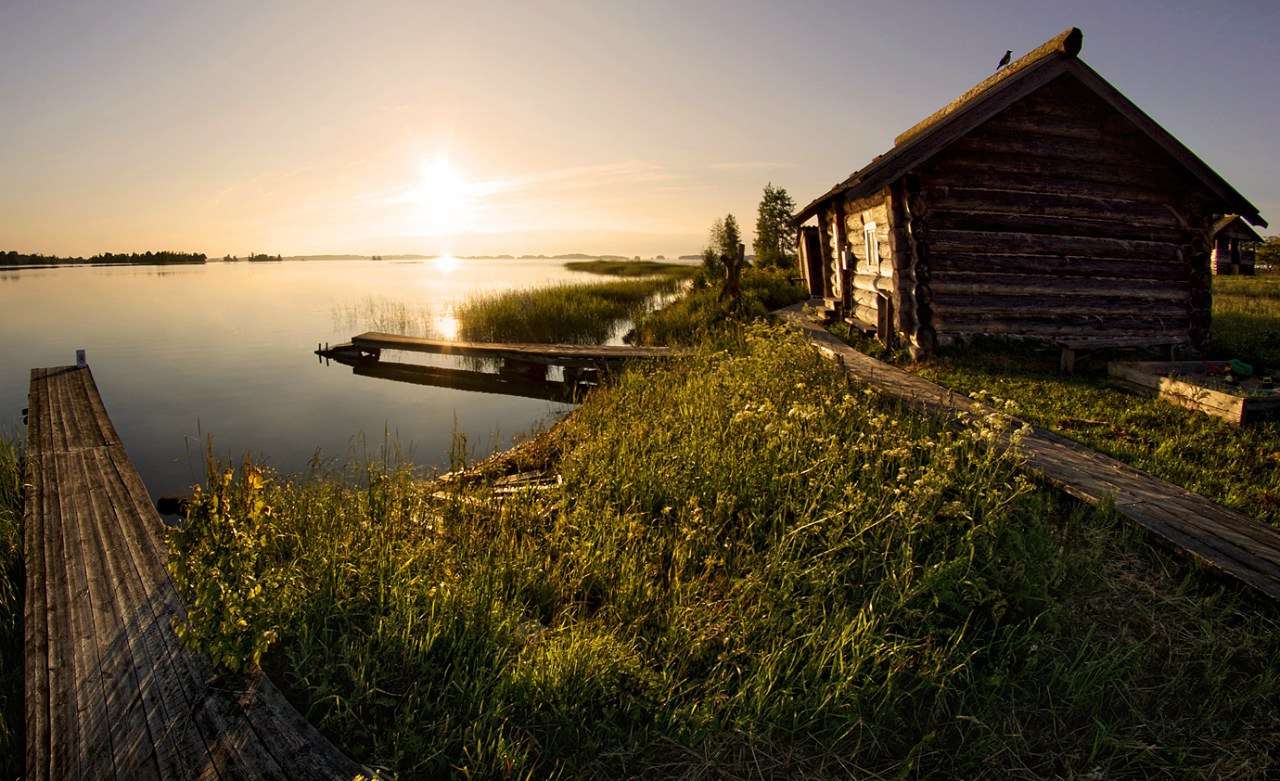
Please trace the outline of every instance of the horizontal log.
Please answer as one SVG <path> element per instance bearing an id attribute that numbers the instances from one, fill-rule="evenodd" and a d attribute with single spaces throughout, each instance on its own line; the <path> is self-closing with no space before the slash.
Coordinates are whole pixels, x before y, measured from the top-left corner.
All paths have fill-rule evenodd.
<path id="1" fill-rule="evenodd" d="M 1179 261 L 1180 244 L 1094 237 L 1060 236 L 1012 232 L 941 230 L 930 230 L 930 254 L 950 252 L 1033 254 L 1072 256 L 1124 257 L 1137 259 Z"/>
<path id="2" fill-rule="evenodd" d="M 929 183 L 945 186 L 949 185 L 1039 193 L 1071 195 L 1146 203 L 1167 209 L 1174 196 L 1183 193 L 1188 186 L 1185 180 L 1153 176 L 1142 181 L 1119 181 L 1103 182 L 1072 175 L 1055 176 L 1047 172 L 1031 171 L 1005 171 L 992 167 L 998 163 L 991 162 L 986 168 L 972 171 L 971 175 L 959 170 L 940 171 L 928 178 Z M 1071 167 L 1073 163 L 1064 163 L 1064 167 Z M 1020 167 L 1031 168 L 1036 166 L 1025 165 Z"/>
<path id="3" fill-rule="evenodd" d="M 960 185 L 981 186 L 986 183 L 1007 181 L 1021 185 L 1016 189 L 1027 189 L 1025 182 L 1037 182 L 1042 185 L 1075 191 L 1074 185 L 1087 183 L 1128 186 L 1121 192 L 1147 193 L 1164 195 L 1186 182 L 1185 176 L 1166 163 L 1133 161 L 1126 165 L 1098 164 L 1079 161 L 1066 161 L 1036 156 L 993 155 L 983 152 L 967 152 L 957 149 L 951 149 L 928 163 L 920 172 L 923 183 L 951 183 Z"/>
<path id="4" fill-rule="evenodd" d="M 1089 318 L 1023 319 L 1010 318 L 995 320 L 985 320 L 935 314 L 932 322 L 937 333 L 960 335 L 971 334 L 1016 335 L 1032 337 L 1055 341 L 1064 338 L 1110 337 L 1168 335 L 1171 343 L 1178 342 L 1185 343 L 1187 339 L 1187 328 L 1175 322 L 1130 320 L 1122 322 L 1104 322 Z"/>
<path id="5" fill-rule="evenodd" d="M 895 291 L 894 279 L 892 277 L 878 276 L 859 273 L 853 279 L 853 285 L 855 289 L 875 293 L 879 292 L 890 293 Z"/>
<path id="6" fill-rule="evenodd" d="M 955 142 L 952 148 L 957 151 L 985 153 L 992 156 L 1013 155 L 1119 165 L 1123 166 L 1135 163 L 1154 165 L 1161 163 L 1165 158 L 1157 156 L 1154 149 L 1120 140 L 1114 144 L 1094 144 L 1072 139 L 1002 133 L 973 133 Z"/>
<path id="7" fill-rule="evenodd" d="M 986 212 L 1025 216 L 1044 216 L 1098 221 L 1112 227 L 1117 223 L 1170 230 L 1182 230 L 1181 223 L 1164 203 L 1131 199 L 1109 198 L 1058 192 L 1034 192 L 1012 188 L 979 187 L 969 182 L 960 186 L 932 184 L 922 189 L 930 209 L 929 220 L 934 220 L 934 212 Z"/>
<path id="8" fill-rule="evenodd" d="M 973 273 L 950 272 L 946 274 L 934 274 L 930 287 L 935 295 L 953 294 L 971 296 L 1006 295 L 1012 294 L 1025 295 L 1087 296 L 1101 295 L 1117 298 L 1187 302 L 1190 295 L 1190 286 L 1188 282 L 1114 279 L 1100 279 L 1082 276 L 1070 277 L 1037 274 Z"/>
<path id="9" fill-rule="evenodd" d="M 1072 296 L 1025 294 L 996 294 L 977 296 L 938 292 L 935 287 L 931 303 L 936 317 L 944 313 L 984 319 L 1027 318 L 1043 318 L 1069 316 L 1119 321 L 1128 318 L 1187 321 L 1189 317 L 1189 308 L 1185 303 L 1165 300 L 1145 300 L 1099 294 Z"/>
<path id="10" fill-rule="evenodd" d="M 886 220 L 888 211 L 888 190 L 882 190 L 863 197 L 851 199 L 845 199 L 842 203 L 842 211 L 846 215 L 846 219 L 856 217 L 865 211 L 882 212 Z M 881 215 L 877 214 L 873 219 L 879 220 Z"/>
<path id="11" fill-rule="evenodd" d="M 929 262 L 930 274 L 939 276 L 953 272 L 1001 272 L 1032 275 L 1039 274 L 1067 277 L 1098 277 L 1102 278 L 1162 281 L 1188 281 L 1192 272 L 1188 265 L 1180 261 L 1135 260 L 1125 257 L 1090 257 L 1069 255 L 1061 256 L 1000 253 L 942 252 L 931 253 Z"/>
<path id="12" fill-rule="evenodd" d="M 984 124 L 980 132 L 994 134 L 1014 134 L 1026 136 L 1038 135 L 1066 139 L 1073 139 L 1095 144 L 1106 144 L 1114 146 L 1118 141 L 1130 146 L 1152 143 L 1143 133 L 1118 114 L 1077 113 L 1047 114 L 1036 111 L 1022 111 L 1011 109 L 996 116 Z"/>
<path id="13" fill-rule="evenodd" d="M 851 314 L 857 321 L 870 328 L 876 328 L 878 325 L 878 311 L 875 307 L 871 307 L 861 304 L 855 304 L 851 310 Z"/>
<path id="14" fill-rule="evenodd" d="M 946 230 L 1014 232 L 1062 236 L 1077 236 L 1091 238 L 1106 238 L 1184 244 L 1189 240 L 1189 233 L 1179 228 L 1151 226 L 1109 219 L 1096 219 L 1084 216 L 1055 216 L 994 212 L 954 211 L 937 209 L 930 214 L 929 222 L 932 229 Z M 1103 217 L 1111 216 L 1102 212 Z"/>

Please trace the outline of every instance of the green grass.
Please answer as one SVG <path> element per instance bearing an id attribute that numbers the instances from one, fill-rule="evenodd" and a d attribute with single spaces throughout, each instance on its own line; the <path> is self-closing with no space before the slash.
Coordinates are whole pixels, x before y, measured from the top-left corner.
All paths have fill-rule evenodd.
<path id="1" fill-rule="evenodd" d="M 1280 271 L 1252 277 L 1214 277 L 1214 308 L 1211 353 L 1212 357 L 1231 358 L 1238 357 L 1253 361 L 1264 367 L 1280 369 Z"/>
<path id="2" fill-rule="evenodd" d="M 985 394 L 1014 403 L 1018 416 L 1271 524 L 1280 524 L 1280 421 L 1239 426 L 1156 399 L 1137 396 L 1107 385 L 1104 358 L 1078 363 L 1075 375 L 1063 375 L 1058 368 L 1058 349 L 980 337 L 969 343 L 945 348 L 920 363 L 911 363 L 904 353 L 887 354 L 876 342 L 854 336 L 853 342 L 875 356 L 897 362 L 947 387 L 968 395 Z M 1280 277 L 1222 277 L 1215 279 L 1214 342 L 1205 353 L 1210 357 L 1237 357 L 1259 366 L 1280 366 Z M 1135 353 L 1136 359 L 1152 359 Z"/>
<path id="3" fill-rule="evenodd" d="M 846 378 L 793 335 L 773 328 L 735 325 L 679 361 L 626 374 L 547 435 L 561 487 L 503 495 L 481 485 L 425 483 L 387 454 L 334 473 L 267 482 L 261 489 L 272 519 L 254 555 L 282 584 L 250 623 L 279 630 L 266 666 L 303 701 L 310 717 L 359 760 L 394 767 L 402 778 L 763 778 L 767 777 L 1034 778 L 1263 778 L 1278 771 L 1273 741 L 1280 727 L 1280 631 L 1274 609 L 1150 546 L 1114 514 L 1085 507 L 1026 480 L 1013 457 L 987 448 L 984 433 L 938 425 Z"/>
<path id="4" fill-rule="evenodd" d="M 573 261 L 565 263 L 565 267 L 569 270 L 602 275 L 625 277 L 661 276 L 679 279 L 691 279 L 699 270 L 699 266 L 680 263 L 673 263 L 657 261 L 636 261 L 598 259 L 587 261 Z"/>
<path id="5" fill-rule="evenodd" d="M 0 778 L 20 778 L 24 769 L 23 761 L 25 726 L 25 715 L 23 709 L 23 588 L 24 570 L 22 560 L 22 448 L 15 438 L 0 437 Z"/>
<path id="6" fill-rule="evenodd" d="M 701 273 L 696 276 L 690 291 L 667 306 L 642 315 L 636 322 L 636 342 L 643 345 L 668 345 L 695 344 L 729 321 L 763 317 L 768 312 L 805 299 L 804 291 L 790 281 L 785 271 L 747 268 L 741 280 L 742 299 L 736 303 L 721 299 L 721 280 L 710 280 Z"/>

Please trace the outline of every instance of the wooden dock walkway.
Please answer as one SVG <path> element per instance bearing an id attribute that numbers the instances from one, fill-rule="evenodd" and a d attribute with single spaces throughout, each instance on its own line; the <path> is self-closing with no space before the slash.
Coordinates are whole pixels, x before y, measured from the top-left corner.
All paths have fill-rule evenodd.
<path id="1" fill-rule="evenodd" d="M 1028 468 L 1071 495 L 1095 505 L 1111 498 L 1118 512 L 1154 534 L 1157 539 L 1206 568 L 1254 588 L 1273 599 L 1280 599 L 1280 530 L 1039 427 L 1034 427 L 1030 435 L 1018 443 Z M 807 340 L 826 356 L 840 363 L 845 371 L 895 397 L 916 404 L 932 414 L 951 418 L 962 412 L 984 416 L 997 411 L 911 373 L 875 359 L 847 345 L 805 314 L 801 304 L 774 313 L 801 329 Z"/>
<path id="2" fill-rule="evenodd" d="M 673 353 L 672 348 L 658 347 L 605 346 L 551 344 L 466 342 L 429 339 L 376 332 L 366 332 L 352 338 L 351 343 L 330 347 L 329 352 L 349 348 L 375 358 L 384 350 L 397 350 L 489 359 L 508 360 L 531 364 L 556 365 L 577 368 L 589 368 L 634 359 L 649 359 L 670 357 Z"/>
<path id="3" fill-rule="evenodd" d="M 107 415 L 89 369 L 72 367 L 32 370 L 25 469 L 24 552 L 26 571 L 25 636 L 26 778 L 30 781 L 85 779 L 348 779 L 373 773 L 348 759 L 306 722 L 262 673 L 218 677 L 206 658 L 182 649 L 170 625 L 186 613 L 166 569 L 167 551 L 159 536 L 163 524 Z"/>

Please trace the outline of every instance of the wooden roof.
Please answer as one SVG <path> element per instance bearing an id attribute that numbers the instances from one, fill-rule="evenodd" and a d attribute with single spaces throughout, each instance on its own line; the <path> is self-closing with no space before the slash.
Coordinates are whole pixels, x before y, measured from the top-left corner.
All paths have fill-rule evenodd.
<path id="1" fill-rule="evenodd" d="M 1246 240 L 1258 242 L 1263 241 L 1262 237 L 1243 220 L 1240 215 L 1228 214 L 1220 217 L 1216 220 L 1212 228 L 1212 235 L 1216 236 L 1226 231 L 1227 235 Z"/>
<path id="2" fill-rule="evenodd" d="M 1199 158 L 1087 65 L 1078 58 L 1084 34 L 1074 26 L 1000 70 L 895 139 L 895 146 L 801 209 L 792 220 L 796 225 L 814 216 L 826 202 L 837 196 L 860 197 L 874 193 L 920 165 L 1013 103 L 1060 76 L 1068 74 L 1090 89 L 1141 130 L 1221 200 L 1225 211 L 1236 213 L 1255 225 L 1267 227 L 1256 208 Z"/>

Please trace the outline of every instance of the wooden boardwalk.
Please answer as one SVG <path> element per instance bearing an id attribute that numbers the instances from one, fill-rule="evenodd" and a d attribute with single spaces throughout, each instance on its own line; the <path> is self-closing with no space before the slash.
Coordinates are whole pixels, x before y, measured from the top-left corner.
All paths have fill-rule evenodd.
<path id="1" fill-rule="evenodd" d="M 158 536 L 163 524 L 113 428 L 88 368 L 67 367 L 32 370 L 25 471 L 24 550 L 26 570 L 25 635 L 26 777 L 29 781 L 87 779 L 347 779 L 372 773 L 348 759 L 306 722 L 261 673 L 218 677 L 206 658 L 181 648 L 170 625 L 185 611 L 166 570 L 166 550 Z"/>
<path id="2" fill-rule="evenodd" d="M 1280 599 L 1280 530 L 1036 426 L 1019 444 L 1028 468 L 1071 495 L 1094 504 L 1110 499 L 1120 513 L 1154 534 L 1157 539 L 1208 569 L 1245 584 L 1274 599 Z M 953 417 L 962 411 L 984 416 L 997 411 L 916 375 L 870 357 L 845 344 L 804 313 L 801 304 L 775 313 L 802 330 L 807 340 L 823 354 L 841 364 L 846 371 L 893 396 L 918 405 L 937 416 Z"/>
<path id="3" fill-rule="evenodd" d="M 664 347 L 648 347 L 466 342 L 427 339 L 376 332 L 367 332 L 352 338 L 349 346 L 375 357 L 383 350 L 396 350 L 515 361 L 526 363 L 586 368 L 633 359 L 669 358 L 673 351 Z M 335 345 L 330 351 L 341 350 L 349 345 Z"/>

